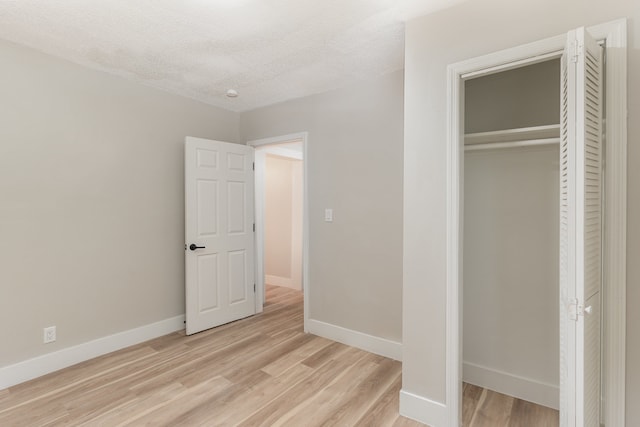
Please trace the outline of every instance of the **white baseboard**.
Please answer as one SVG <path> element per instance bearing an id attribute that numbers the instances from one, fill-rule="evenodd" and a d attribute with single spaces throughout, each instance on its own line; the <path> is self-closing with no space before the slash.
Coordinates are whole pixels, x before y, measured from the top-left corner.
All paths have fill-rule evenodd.
<path id="1" fill-rule="evenodd" d="M 402 347 L 401 343 L 370 335 L 323 322 L 318 320 L 308 319 L 305 324 L 307 332 L 333 340 L 341 343 L 396 360 L 402 360 Z"/>
<path id="2" fill-rule="evenodd" d="M 97 339 L 40 356 L 0 368 L 0 390 L 44 375 L 99 356 L 183 329 L 185 316 L 181 315 Z"/>
<path id="3" fill-rule="evenodd" d="M 527 378 L 522 377 L 508 373 L 467 362 L 463 362 L 463 381 L 475 385 L 524 400 L 555 409 L 559 409 L 559 387 Z"/>
<path id="4" fill-rule="evenodd" d="M 297 290 L 301 290 L 301 287 L 294 284 L 292 278 L 279 276 L 269 275 L 265 275 L 265 283 L 272 285 L 277 286 L 285 287 Z"/>
<path id="5" fill-rule="evenodd" d="M 442 403 L 433 401 L 424 397 L 408 392 L 403 389 L 400 392 L 400 415 L 420 422 L 426 424 L 431 427 L 445 427 L 447 418 L 447 407 Z"/>

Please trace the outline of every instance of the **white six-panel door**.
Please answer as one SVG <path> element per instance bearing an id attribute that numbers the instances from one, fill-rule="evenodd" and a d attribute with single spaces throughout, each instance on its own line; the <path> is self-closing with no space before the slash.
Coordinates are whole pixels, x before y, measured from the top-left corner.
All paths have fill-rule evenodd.
<path id="1" fill-rule="evenodd" d="M 561 168 L 560 259 L 560 425 L 564 427 L 596 427 L 600 425 L 600 377 L 601 351 L 600 347 L 602 266 L 602 97 L 602 49 L 582 27 L 568 33 L 567 45 L 562 60 L 561 93 L 561 138 L 560 161 Z"/>
<path id="2" fill-rule="evenodd" d="M 244 145 L 187 137 L 185 143 L 185 235 L 186 333 L 191 334 L 255 314 L 254 255 L 254 193 L 253 148 Z"/>

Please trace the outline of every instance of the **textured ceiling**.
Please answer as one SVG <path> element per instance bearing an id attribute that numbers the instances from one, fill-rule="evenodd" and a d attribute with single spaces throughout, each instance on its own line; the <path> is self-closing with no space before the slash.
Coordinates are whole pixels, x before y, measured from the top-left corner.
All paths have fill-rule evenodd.
<path id="1" fill-rule="evenodd" d="M 404 20 L 449 6 L 461 0 L 0 0 L 0 38 L 23 44 L 92 68 L 98 69 L 234 111 L 243 111 L 348 85 L 358 80 L 373 78 L 403 68 Z M 224 94 L 228 88 L 236 89 L 241 95 L 233 100 Z"/>

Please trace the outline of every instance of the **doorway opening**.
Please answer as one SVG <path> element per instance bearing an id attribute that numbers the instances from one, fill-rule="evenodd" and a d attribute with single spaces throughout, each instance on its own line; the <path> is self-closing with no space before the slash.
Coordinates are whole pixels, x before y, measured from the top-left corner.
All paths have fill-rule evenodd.
<path id="1" fill-rule="evenodd" d="M 271 147 L 265 148 L 266 155 L 265 164 L 265 239 L 264 280 L 266 285 L 285 287 L 302 292 L 302 216 L 303 208 L 301 143 L 284 148 L 279 145 L 275 147 L 280 150 L 279 154 L 272 154 Z M 289 150 L 292 154 L 280 152 L 284 149 Z"/>
<path id="2" fill-rule="evenodd" d="M 256 234 L 256 312 L 262 312 L 267 296 L 280 294 L 274 286 L 296 290 L 302 292 L 304 303 L 304 330 L 307 331 L 308 308 L 309 304 L 308 277 L 308 211 L 306 183 L 307 159 L 306 153 L 307 133 L 299 133 L 251 141 L 246 144 L 255 148 L 255 212 Z"/>
<path id="3" fill-rule="evenodd" d="M 467 402 L 484 412 L 497 408 L 514 419 L 520 419 L 526 411 L 536 414 L 530 423 L 549 426 L 558 425 L 559 393 L 559 329 L 558 312 L 559 274 L 560 102 L 560 59 L 554 58 L 541 62 L 466 80 L 464 84 L 464 131 L 465 135 L 463 177 L 463 275 L 462 378 Z M 463 420 L 465 426 L 474 425 L 473 416 L 481 412 L 469 410 Z M 469 395 L 479 395 L 477 401 Z"/>
<path id="4" fill-rule="evenodd" d="M 604 67 L 606 95 L 604 102 L 607 124 L 604 134 L 606 141 L 602 153 L 607 159 L 602 186 L 603 191 L 607 196 L 602 210 L 604 229 L 608 231 L 604 235 L 602 256 L 605 267 L 603 275 L 603 317 L 604 329 L 602 345 L 604 357 L 602 381 L 602 390 L 606 391 L 606 398 L 602 399 L 602 420 L 606 426 L 624 424 L 624 389 L 616 385 L 624 382 L 625 344 L 625 317 L 619 313 L 625 313 L 626 262 L 625 249 L 626 217 L 626 22 L 621 20 L 588 28 L 588 32 L 606 48 L 607 60 Z M 465 80 L 542 62 L 559 57 L 568 41 L 567 34 L 450 65 L 448 69 L 448 125 L 447 148 L 448 177 L 447 188 L 447 267 L 446 352 L 447 356 L 446 381 L 446 412 L 441 419 L 449 425 L 458 425 L 462 419 L 463 340 L 462 329 L 464 300 L 462 291 L 464 272 L 463 258 L 464 202 L 464 136 Z M 583 398 L 575 391 L 580 388 L 591 391 L 575 377 L 578 367 L 572 365 L 573 377 L 566 383 L 560 383 L 560 408 L 564 408 L 562 396 L 573 401 L 564 400 L 566 418 L 560 425 L 576 425 L 576 416 L 586 409 L 575 404 Z M 578 304 L 576 308 L 579 317 L 589 315 L 591 311 L 582 312 Z M 597 309 L 590 318 L 601 317 Z M 572 312 L 572 302 L 567 308 Z"/>

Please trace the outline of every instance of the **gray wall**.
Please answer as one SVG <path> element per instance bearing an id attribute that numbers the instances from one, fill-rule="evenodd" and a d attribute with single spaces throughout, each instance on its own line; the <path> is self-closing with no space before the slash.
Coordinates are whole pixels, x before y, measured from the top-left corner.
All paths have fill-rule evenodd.
<path id="1" fill-rule="evenodd" d="M 397 72 L 380 79 L 353 87 L 291 101 L 241 114 L 242 139 L 250 140 L 307 131 L 309 135 L 307 154 L 308 168 L 309 227 L 310 318 L 398 342 L 402 340 L 401 318 L 402 272 L 402 171 L 403 111 L 403 72 Z M 334 208 L 334 222 L 324 222 L 324 208 Z"/>
<path id="2" fill-rule="evenodd" d="M 184 310 L 184 287 L 183 142 L 186 135 L 239 142 L 239 115 L 149 88 L 72 64 L 8 42 L 0 42 L 0 229 L 0 367 L 45 353 L 182 314 Z M 42 327 L 56 325 L 58 337 L 56 343 L 44 345 Z"/>
<path id="3" fill-rule="evenodd" d="M 560 60 L 557 59 L 468 80 L 465 84 L 465 133 L 485 132 L 513 128 L 529 127 L 559 123 L 560 111 Z"/>
<path id="4" fill-rule="evenodd" d="M 0 367 L 184 313 L 184 288 L 183 140 L 186 135 L 236 142 L 300 131 L 309 131 L 310 266 L 312 302 L 310 318 L 396 341 L 401 342 L 403 73 L 398 72 L 352 88 L 304 98 L 242 114 L 228 112 L 92 70 L 4 41 L 0 41 L 0 141 L 0 261 L 0 341 L 6 344 L 0 354 Z M 43 345 L 42 327 L 57 325 L 57 342 Z M 329 225 L 322 220 L 325 206 L 335 209 L 335 221 Z"/>
<path id="5" fill-rule="evenodd" d="M 464 198 L 464 244 L 463 267 L 464 286 L 463 327 L 463 362 L 554 386 L 559 386 L 558 250 L 559 246 L 559 153 L 557 145 L 539 147 L 469 152 L 465 153 Z"/>
<path id="6" fill-rule="evenodd" d="M 636 76 L 640 75 L 640 11 L 635 0 L 613 0 L 608 2 L 568 0 L 561 2 L 549 0 L 528 0 L 517 2 L 494 0 L 468 1 L 444 11 L 410 21 L 407 25 L 406 41 L 405 108 L 404 234 L 403 371 L 403 388 L 407 391 L 435 401 L 445 402 L 446 212 L 446 68 L 448 64 L 507 48 L 561 34 L 575 27 L 592 25 L 627 16 L 629 20 L 629 98 L 628 201 L 627 362 L 627 426 L 640 424 L 640 339 L 637 329 L 640 325 L 640 312 L 634 308 L 640 301 L 640 263 L 635 262 L 640 254 L 640 179 L 640 82 Z"/>

